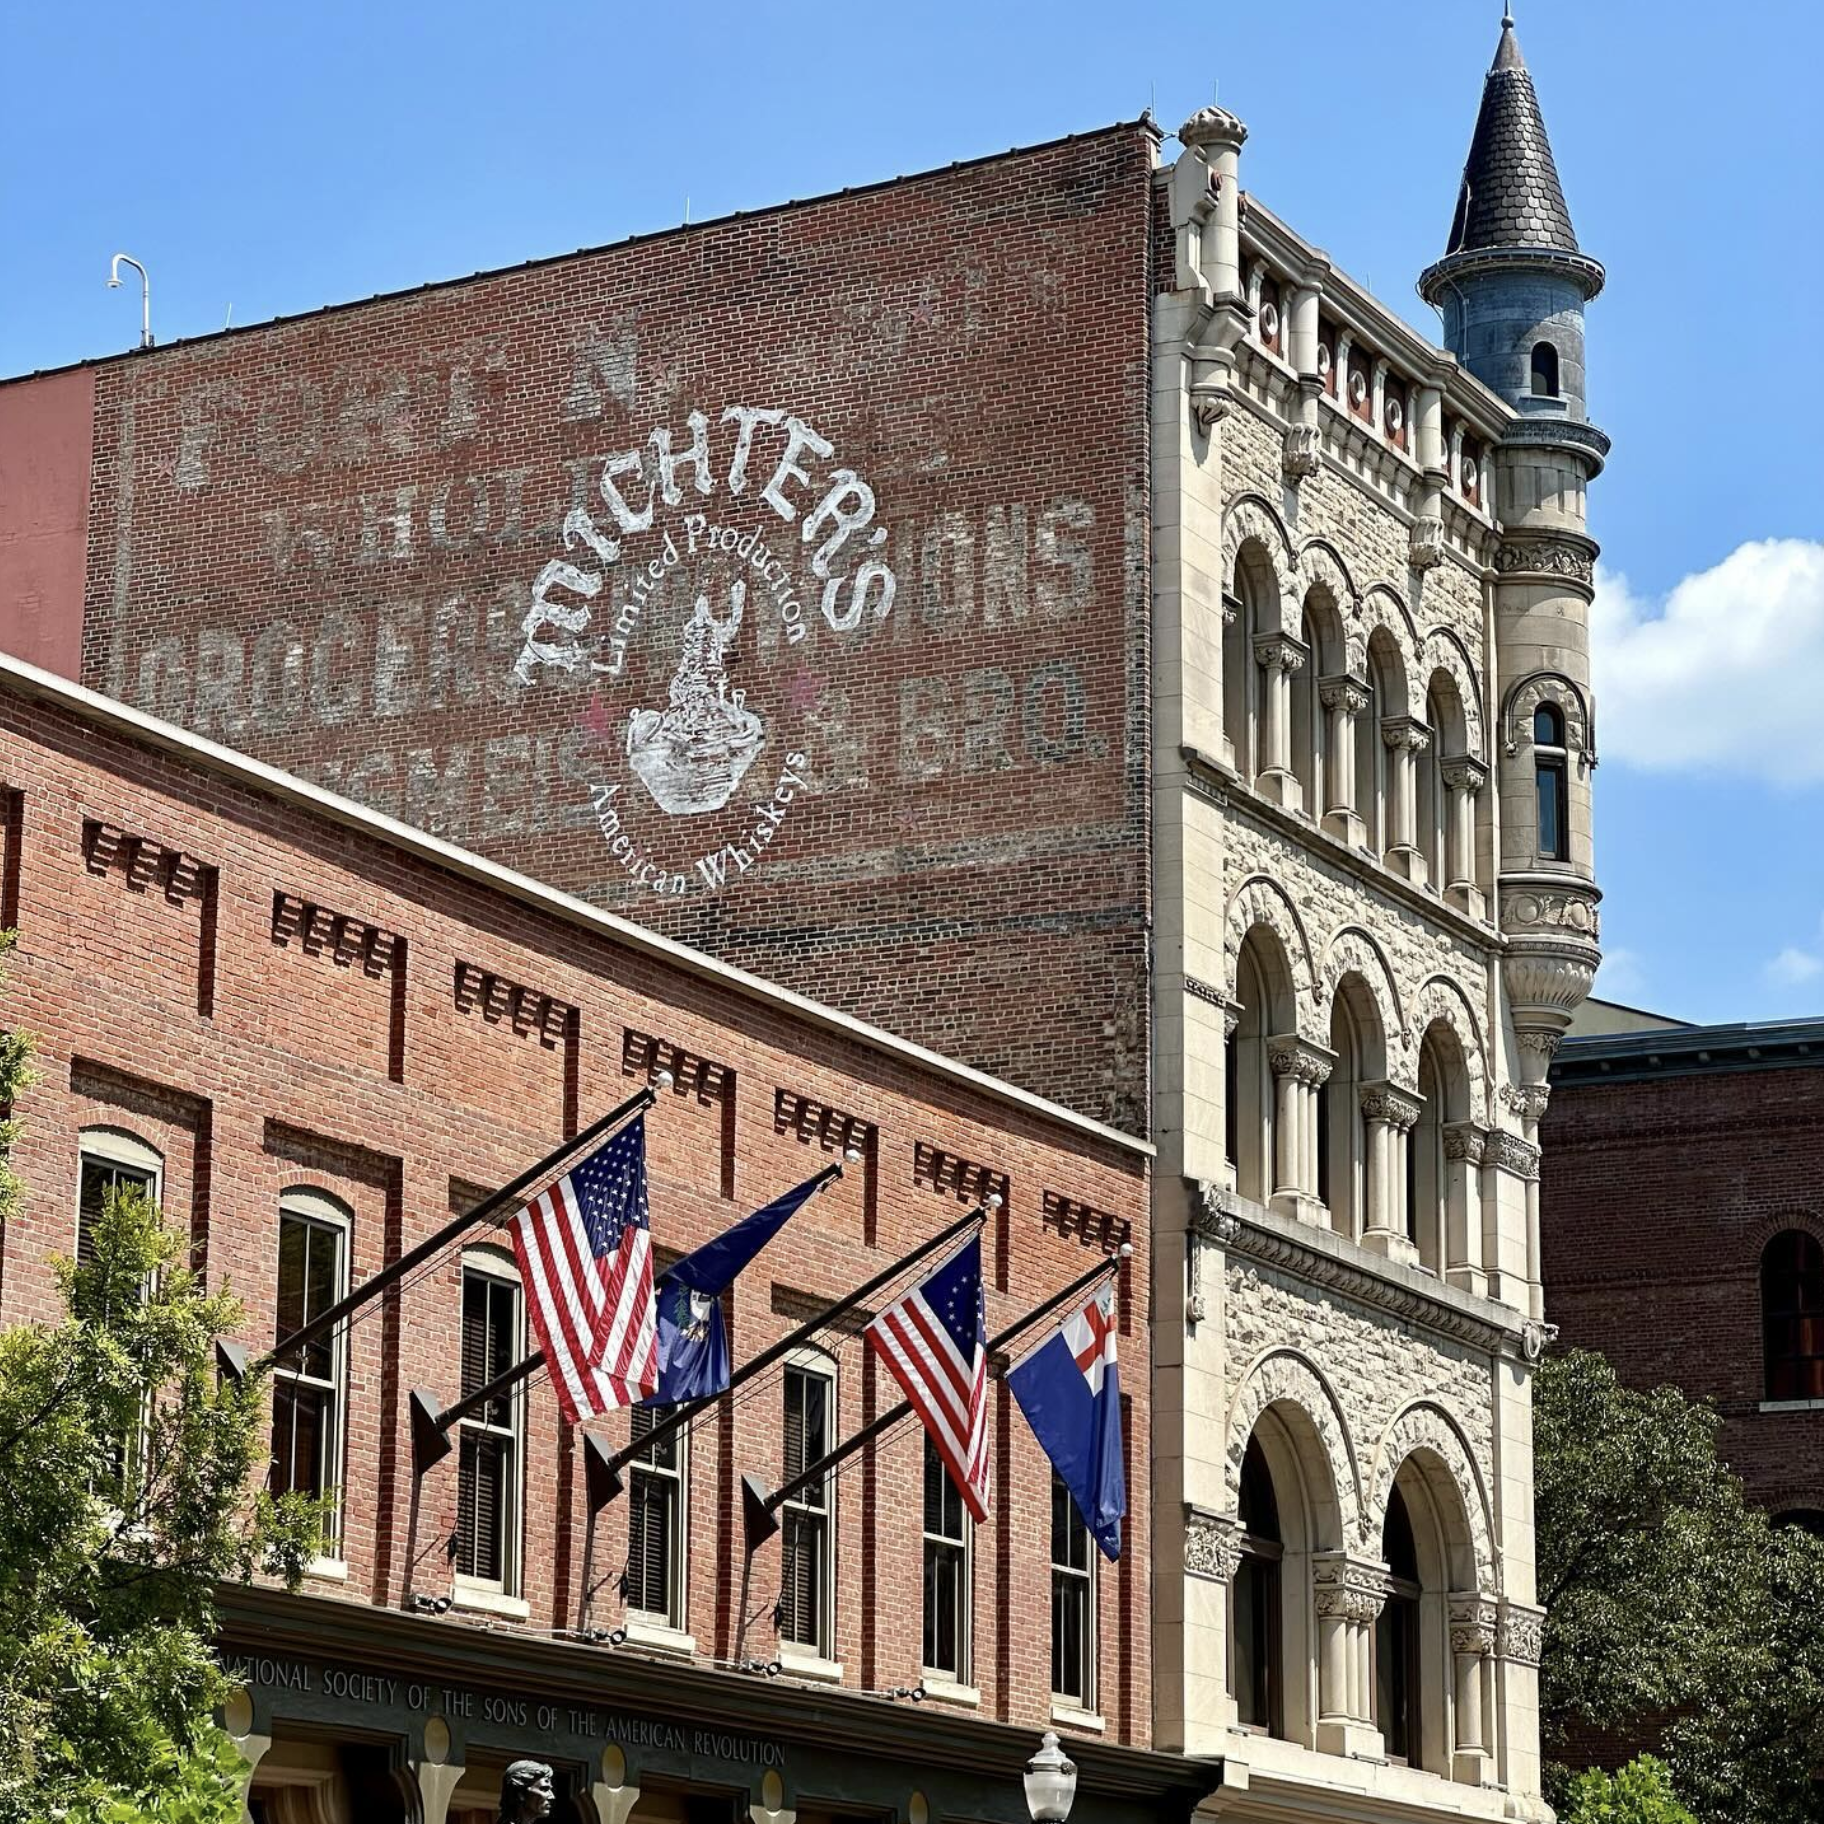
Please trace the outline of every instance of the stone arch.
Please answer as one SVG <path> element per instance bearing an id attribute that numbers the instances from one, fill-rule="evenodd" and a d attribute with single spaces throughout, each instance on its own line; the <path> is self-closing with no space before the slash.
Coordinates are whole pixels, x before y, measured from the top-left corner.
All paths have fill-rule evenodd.
<path id="1" fill-rule="evenodd" d="M 1458 696 L 1465 724 L 1465 748 L 1471 757 L 1486 761 L 1480 688 L 1475 670 L 1466 651 L 1454 633 L 1444 628 L 1433 628 L 1420 647 L 1421 688 L 1429 689 L 1431 678 L 1440 670 L 1450 678 Z"/>
<path id="2" fill-rule="evenodd" d="M 1458 1043 L 1469 1079 L 1470 1103 L 1477 1120 L 1489 1124 L 1489 1066 L 1481 1026 L 1470 999 L 1458 983 L 1442 975 L 1429 977 L 1412 1001 L 1410 1022 L 1407 1032 L 1407 1086 L 1416 1088 L 1418 1047 L 1425 1033 L 1435 1024 L 1442 1023 L 1451 1030 Z"/>
<path id="3" fill-rule="evenodd" d="M 1325 946 L 1319 978 L 1319 997 L 1327 1000 L 1333 998 L 1344 976 L 1352 973 L 1361 977 L 1380 1018 L 1384 1041 L 1390 1056 L 1404 1045 L 1406 1034 L 1406 1016 L 1390 960 L 1379 940 L 1362 926 L 1343 926 L 1333 933 Z"/>
<path id="4" fill-rule="evenodd" d="M 1585 768 L 1597 765 L 1593 708 L 1586 692 L 1565 674 L 1538 670 L 1517 681 L 1507 693 L 1501 716 L 1505 753 L 1512 759 L 1524 745 L 1531 748 L 1533 716 L 1541 705 L 1550 702 L 1564 715 L 1567 746 L 1579 753 Z"/>
<path id="5" fill-rule="evenodd" d="M 1359 593 L 1341 555 L 1328 540 L 1314 536 L 1298 552 L 1295 566 L 1301 595 L 1320 585 L 1332 596 L 1339 614 L 1346 620 L 1355 612 Z"/>
<path id="6" fill-rule="evenodd" d="M 1352 674 L 1361 675 L 1365 670 L 1367 643 L 1377 627 L 1385 629 L 1400 657 L 1407 702 L 1396 712 L 1423 718 L 1423 695 L 1417 684 L 1420 642 L 1410 609 L 1399 593 L 1386 583 L 1371 584 L 1360 598 L 1360 611 L 1351 630 L 1350 654 Z"/>
<path id="7" fill-rule="evenodd" d="M 1232 589 L 1245 546 L 1257 544 L 1274 578 L 1279 599 L 1270 616 L 1274 626 L 1261 631 L 1278 630 L 1287 604 L 1303 599 L 1291 553 L 1291 541 L 1279 513 L 1262 496 L 1244 493 L 1231 502 L 1224 517 L 1223 548 L 1223 588 Z"/>
<path id="8" fill-rule="evenodd" d="M 1449 1537 L 1454 1524 L 1463 1530 L 1450 1543 L 1466 1560 L 1455 1576 L 1473 1567 L 1476 1591 L 1485 1595 L 1499 1595 L 1501 1586 L 1486 1489 L 1473 1453 L 1457 1420 L 1437 1401 L 1421 1400 L 1408 1405 L 1390 1423 L 1377 1445 L 1362 1516 L 1361 1547 L 1367 1556 L 1377 1554 L 1390 1491 L 1401 1468 L 1414 1457 L 1435 1497 L 1447 1489 L 1454 1498 L 1436 1500 Z"/>
<path id="9" fill-rule="evenodd" d="M 1279 939 L 1290 969 L 1294 994 L 1301 1003 L 1309 997 L 1317 981 L 1313 950 L 1303 922 L 1287 892 L 1268 876 L 1257 874 L 1245 879 L 1232 894 L 1225 917 L 1226 990 L 1232 997 L 1235 992 L 1237 964 L 1248 933 L 1257 926 L 1266 926 Z"/>
<path id="10" fill-rule="evenodd" d="M 1241 1471 L 1247 1445 L 1261 1417 L 1271 1407 L 1289 1408 L 1300 1417 L 1310 1445 L 1323 1466 L 1336 1513 L 1333 1540 L 1324 1543 L 1334 1550 L 1359 1536 L 1362 1508 L 1361 1476 L 1339 1398 L 1319 1368 L 1305 1356 L 1285 1348 L 1273 1348 L 1256 1357 L 1244 1373 L 1229 1410 L 1224 1470 L 1224 1513 L 1239 1511 Z"/>

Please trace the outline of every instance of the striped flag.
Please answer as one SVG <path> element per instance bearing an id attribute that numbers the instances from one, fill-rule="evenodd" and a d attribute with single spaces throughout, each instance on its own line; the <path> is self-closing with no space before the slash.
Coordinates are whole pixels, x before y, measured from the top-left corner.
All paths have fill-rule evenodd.
<path id="1" fill-rule="evenodd" d="M 918 1414 L 972 1515 L 980 1522 L 987 1516 L 990 1468 L 988 1446 L 987 1356 L 979 1234 L 876 1318 L 864 1333 Z"/>
<path id="2" fill-rule="evenodd" d="M 641 1401 L 653 1392 L 659 1374 L 644 1143 L 644 1117 L 630 1123 L 521 1210 L 510 1222 L 515 1251 L 528 1294 L 527 1302 L 565 1417 L 571 1422 Z"/>

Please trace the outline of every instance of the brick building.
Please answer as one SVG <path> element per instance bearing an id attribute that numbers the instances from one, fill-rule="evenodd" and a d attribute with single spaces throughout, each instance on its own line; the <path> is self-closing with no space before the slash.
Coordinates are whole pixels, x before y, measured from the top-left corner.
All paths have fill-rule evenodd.
<path id="1" fill-rule="evenodd" d="M 1596 551 L 1585 508 L 1610 446 L 1588 416 L 1583 314 L 1605 277 L 1575 235 L 1531 75 L 1509 20 L 1488 74 L 1442 257 L 1419 281 L 1443 318 L 1443 347 L 1419 335 L 1242 185 L 1246 126 L 1210 107 L 1166 139 L 1149 120 L 861 190 L 0 385 L 0 631 L 23 657 L 351 797 L 1156 1147 L 1149 1222 L 1152 1742 L 1200 1761 L 1222 1756 L 1226 1815 L 1530 1816 L 1539 1804 L 1529 1368 L 1543 1342 L 1537 1197 L 1545 1069 L 1599 962 L 1587 623 Z"/>
<path id="2" fill-rule="evenodd" d="M 1545 1275 L 1551 1313 L 1565 1343 L 1598 1350 L 1613 1362 L 1624 1383 L 1645 1388 L 1668 1383 L 1714 1403 L 1724 1420 L 1720 1451 L 1758 1504 L 1824 1533 L 1824 1042 L 1824 1019 L 1754 1025 L 1684 1026 L 1585 1036 L 1566 1041 L 1554 1063 L 1541 1201 Z"/>
<path id="3" fill-rule="evenodd" d="M 0 662 L 0 776 L 5 782 L 4 918 L 20 935 L 9 969 L 8 1020 L 35 1035 L 39 1078 L 19 1106 L 25 1202 L 0 1252 L 0 1319 L 55 1316 L 51 1255 L 72 1252 L 106 1181 L 133 1178 L 190 1234 L 193 1261 L 247 1303 L 246 1345 L 256 1353 L 298 1322 L 301 1281 L 319 1309 L 660 1071 L 676 1078 L 647 1117 L 655 1247 L 681 1253 L 850 1149 L 861 1158 L 810 1204 L 731 1291 L 735 1357 L 751 1356 L 998 1189 L 984 1244 L 991 1332 L 1126 1238 L 1146 1258 L 1148 1146 L 780 990 L 288 777 L 9 660 Z M 506 1759 L 544 1753 L 599 1820 L 671 1818 L 738 1791 L 771 1814 L 900 1810 L 915 1790 L 941 1815 L 1024 1819 L 1018 1773 L 1043 1726 L 1077 1730 L 1090 1816 L 1180 1808 L 1202 1795 L 1184 1762 L 1151 1755 L 1146 1377 L 1126 1396 L 1133 1518 L 1125 1556 L 1103 1573 L 1071 1541 L 1056 1575 L 1070 1633 L 1053 1656 L 1050 1469 L 1001 1388 L 995 1396 L 995 1502 L 987 1525 L 920 1528 L 923 1433 L 902 1426 L 805 1502 L 788 1576 L 778 1538 L 743 1559 L 738 1477 L 769 1485 L 897 1400 L 849 1323 L 703 1422 L 592 1517 L 579 1433 L 562 1425 L 545 1376 L 463 1426 L 459 1450 L 415 1476 L 406 1393 L 420 1386 L 448 1400 L 474 1385 L 473 1353 L 498 1366 L 523 1352 L 525 1305 L 503 1232 L 485 1224 L 276 1378 L 275 1453 L 292 1484 L 342 1491 L 336 1539 L 300 1594 L 231 1592 L 225 1646 L 248 1680 L 231 1722 L 252 1756 L 255 1817 L 488 1818 Z M 1117 1304 L 1123 1346 L 1143 1362 L 1147 1289 L 1130 1274 Z M 925 1585 L 931 1557 L 961 1567 L 939 1635 Z M 926 1702 L 896 1712 L 875 1693 L 924 1683 Z M 619 1445 L 626 1416 L 590 1428 Z"/>

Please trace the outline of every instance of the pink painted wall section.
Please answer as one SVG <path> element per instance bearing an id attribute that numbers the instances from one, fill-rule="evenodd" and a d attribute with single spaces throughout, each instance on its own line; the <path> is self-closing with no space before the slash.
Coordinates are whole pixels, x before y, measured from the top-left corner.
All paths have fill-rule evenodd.
<path id="1" fill-rule="evenodd" d="M 94 370 L 85 368 L 0 386 L 0 648 L 29 662 L 72 679 L 79 677 L 94 405 Z"/>

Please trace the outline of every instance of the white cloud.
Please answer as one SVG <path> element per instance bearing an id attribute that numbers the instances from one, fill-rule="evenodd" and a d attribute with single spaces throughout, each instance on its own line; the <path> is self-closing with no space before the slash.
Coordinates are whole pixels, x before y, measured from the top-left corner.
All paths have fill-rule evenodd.
<path id="1" fill-rule="evenodd" d="M 1772 982 L 1782 986 L 1800 986 L 1824 974 L 1824 957 L 1793 946 L 1787 946 L 1766 964 L 1765 973 Z"/>
<path id="2" fill-rule="evenodd" d="M 1624 575 L 1599 567 L 1592 627 L 1601 752 L 1653 770 L 1731 770 L 1787 786 L 1824 783 L 1824 563 L 1824 544 L 1795 538 L 1744 543 L 1713 569 L 1684 578 L 1661 606 L 1632 594 Z"/>
<path id="3" fill-rule="evenodd" d="M 1593 991 L 1596 997 L 1626 1005 L 1639 1006 L 1648 993 L 1646 976 L 1637 952 L 1621 945 L 1604 950 L 1600 967 Z"/>

